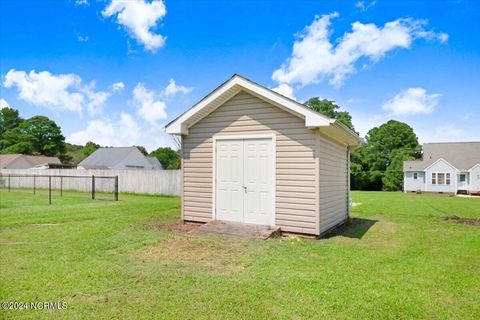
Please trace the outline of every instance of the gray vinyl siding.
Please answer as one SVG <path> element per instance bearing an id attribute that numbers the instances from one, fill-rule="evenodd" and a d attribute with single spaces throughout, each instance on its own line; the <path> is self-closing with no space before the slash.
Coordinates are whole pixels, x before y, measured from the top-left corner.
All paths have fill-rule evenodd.
<path id="1" fill-rule="evenodd" d="M 347 148 L 321 134 L 319 136 L 319 197 L 320 233 L 327 231 L 333 227 L 345 221 L 348 210 L 348 169 Z"/>
<path id="2" fill-rule="evenodd" d="M 470 183 L 470 192 L 480 192 L 480 165 L 473 168 L 469 175 Z"/>
<path id="3" fill-rule="evenodd" d="M 205 222 L 212 219 L 213 155 L 212 137 L 219 134 L 232 135 L 261 134 L 276 133 L 276 195 L 275 222 L 283 231 L 310 234 L 318 234 L 318 216 L 316 196 L 317 188 L 317 175 L 315 154 L 316 136 L 315 131 L 306 128 L 304 120 L 264 101 L 246 92 L 242 91 L 196 124 L 189 128 L 189 134 L 182 138 L 183 162 L 183 220 Z"/>
<path id="4" fill-rule="evenodd" d="M 456 193 L 456 169 L 451 166 L 442 160 L 437 162 L 428 168 L 426 170 L 425 174 L 426 182 L 426 186 L 425 191 L 430 192 L 441 192 Z M 432 173 L 450 173 L 451 181 L 449 185 L 445 184 L 437 184 L 432 184 Z"/>
<path id="5" fill-rule="evenodd" d="M 406 171 L 408 172 L 404 172 L 404 191 L 425 191 L 425 173 L 421 171 Z M 414 173 L 417 173 L 417 179 L 414 179 Z"/>

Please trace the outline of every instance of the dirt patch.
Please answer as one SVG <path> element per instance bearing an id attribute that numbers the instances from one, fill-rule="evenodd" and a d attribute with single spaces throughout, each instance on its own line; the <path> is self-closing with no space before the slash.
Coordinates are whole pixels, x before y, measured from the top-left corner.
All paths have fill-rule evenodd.
<path id="1" fill-rule="evenodd" d="M 470 218 L 453 215 L 454 216 L 449 216 L 445 218 L 445 220 L 450 221 L 461 224 L 469 225 L 474 226 L 480 226 L 480 219 L 478 218 Z"/>
<path id="2" fill-rule="evenodd" d="M 134 252 L 134 258 L 143 262 L 156 262 L 161 263 L 167 266 L 173 266 L 187 269 L 192 268 L 195 270 L 201 269 L 204 271 L 227 275 L 230 274 L 243 271 L 246 267 L 245 262 L 245 253 L 248 252 L 248 248 L 243 248 L 237 244 L 206 239 L 198 239 L 189 237 L 177 236 L 175 237 L 143 248 Z"/>
<path id="3" fill-rule="evenodd" d="M 201 223 L 196 223 L 184 222 L 178 218 L 177 219 L 167 221 L 163 220 L 151 220 L 146 222 L 142 224 L 143 227 L 156 230 L 158 231 L 169 232 L 177 234 L 186 234 L 202 225 Z"/>

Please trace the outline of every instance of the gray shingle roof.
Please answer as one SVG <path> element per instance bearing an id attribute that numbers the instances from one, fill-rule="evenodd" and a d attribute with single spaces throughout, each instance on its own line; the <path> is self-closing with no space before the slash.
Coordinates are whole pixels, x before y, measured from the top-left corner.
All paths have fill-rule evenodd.
<path id="1" fill-rule="evenodd" d="M 149 161 L 152 166 L 152 169 L 162 169 L 162 165 L 161 164 L 157 158 L 153 156 L 146 156 L 147 160 Z"/>
<path id="2" fill-rule="evenodd" d="M 87 168 L 110 168 L 114 166 L 122 160 L 131 152 L 138 148 L 134 147 L 114 147 L 110 148 L 99 148 L 89 156 L 79 163 L 78 165 Z"/>
<path id="3" fill-rule="evenodd" d="M 403 167 L 405 171 L 422 171 L 439 159 L 442 158 L 459 170 L 465 171 L 480 163 L 480 142 L 446 142 L 444 143 L 427 143 L 423 145 L 423 160 L 419 161 L 405 161 Z"/>
<path id="4" fill-rule="evenodd" d="M 18 154 L 0 154 L 0 166 L 2 169 L 5 168 L 11 163 L 20 157 L 24 158 L 32 167 L 45 164 L 61 164 L 61 162 L 57 157 L 39 156 L 28 155 Z"/>

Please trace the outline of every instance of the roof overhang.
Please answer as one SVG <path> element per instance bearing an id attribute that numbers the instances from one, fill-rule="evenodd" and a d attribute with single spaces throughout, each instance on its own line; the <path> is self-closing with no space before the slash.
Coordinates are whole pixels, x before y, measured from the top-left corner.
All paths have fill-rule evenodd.
<path id="1" fill-rule="evenodd" d="M 241 91 L 247 92 L 265 101 L 297 116 L 304 119 L 306 127 L 312 129 L 319 128 L 321 132 L 344 144 L 354 146 L 360 144 L 360 139 L 357 134 L 337 121 L 329 118 L 304 106 L 300 103 L 238 75 L 234 75 L 228 80 L 222 84 L 184 113 L 165 126 L 165 131 L 170 134 L 175 135 L 188 135 L 189 128 L 205 117 Z"/>

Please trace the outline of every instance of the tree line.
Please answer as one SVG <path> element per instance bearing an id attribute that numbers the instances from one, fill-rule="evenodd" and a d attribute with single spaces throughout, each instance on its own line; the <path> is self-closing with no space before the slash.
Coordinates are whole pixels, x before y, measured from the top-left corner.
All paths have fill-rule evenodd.
<path id="1" fill-rule="evenodd" d="M 60 127 L 52 120 L 44 116 L 35 116 L 28 119 L 22 118 L 16 109 L 5 107 L 0 110 L 0 153 L 6 153 L 51 156 L 57 157 L 65 164 L 72 164 L 76 165 L 102 146 L 90 141 L 83 145 L 78 145 L 67 143 Z M 148 155 L 155 156 L 165 169 L 179 169 L 181 161 L 178 152 L 170 148 L 159 148 L 149 153 L 143 146 L 136 146 L 143 154 Z"/>
<path id="2" fill-rule="evenodd" d="M 358 190 L 377 190 L 394 191 L 402 189 L 403 179 L 403 161 L 421 158 L 421 147 L 414 131 L 408 124 L 394 120 L 391 120 L 370 130 L 358 148 L 354 149 L 351 153 L 351 188 Z M 56 156 L 65 164 L 77 164 L 101 146 L 91 141 L 83 145 L 77 145 L 66 143 L 60 127 L 52 120 L 44 116 L 37 116 L 27 119 L 20 117 L 18 110 L 10 108 L 2 108 L 0 114 L 0 153 L 18 153 L 35 155 Z M 352 121 L 352 117 L 347 111 L 343 111 L 334 101 L 314 97 L 305 102 L 305 105 L 315 111 L 337 120 L 356 133 Z M 181 163 L 179 152 L 169 148 L 159 148 L 149 153 L 143 146 L 136 146 L 143 154 L 155 156 L 165 169 L 179 169 Z"/>
<path id="3" fill-rule="evenodd" d="M 354 149 L 351 153 L 350 177 L 351 184 L 351 188 L 355 190 L 374 190 L 395 191 L 402 190 L 403 180 L 403 161 L 417 159 L 421 157 L 421 147 L 418 142 L 418 139 L 412 127 L 405 123 L 394 120 L 391 120 L 383 124 L 368 131 L 367 135 L 358 148 Z M 314 97 L 305 102 L 306 106 L 331 118 L 336 119 L 353 131 L 356 132 L 352 122 L 352 116 L 346 111 L 340 111 L 340 107 L 333 101 Z"/>

